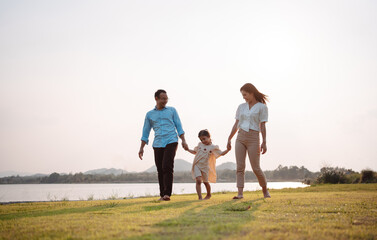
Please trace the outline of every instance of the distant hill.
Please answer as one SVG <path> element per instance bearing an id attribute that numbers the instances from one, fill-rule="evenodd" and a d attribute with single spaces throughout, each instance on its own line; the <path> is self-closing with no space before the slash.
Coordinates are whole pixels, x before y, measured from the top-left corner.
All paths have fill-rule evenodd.
<path id="1" fill-rule="evenodd" d="M 91 170 L 84 172 L 84 174 L 101 175 L 108 175 L 112 174 L 116 175 L 120 175 L 127 172 L 126 170 L 111 168 L 110 169 L 104 168 L 100 168 L 102 169 L 97 169 Z"/>
<path id="2" fill-rule="evenodd" d="M 224 162 L 226 163 L 221 164 L 218 166 L 216 168 L 217 171 L 222 170 L 228 169 L 231 170 L 236 170 L 236 164 L 232 162 Z"/>
<path id="3" fill-rule="evenodd" d="M 20 176 L 24 177 L 26 176 L 39 177 L 48 176 L 48 174 L 42 174 L 28 173 L 24 172 L 8 171 L 3 171 L 5 172 L 0 172 L 0 177 L 5 177 L 16 176 Z"/>
<path id="4" fill-rule="evenodd" d="M 101 168 L 99 169 L 90 170 L 82 173 L 84 174 L 89 175 L 110 175 L 112 174 L 116 176 L 127 173 L 131 173 L 125 170 L 113 168 Z M 26 177 L 36 177 L 34 178 L 47 176 L 50 174 L 38 174 L 21 172 L 11 171 L 3 171 L 5 172 L 0 172 L 0 178 L 5 177 L 15 176 Z M 182 159 L 176 159 L 175 162 L 174 167 L 174 171 L 177 172 L 190 172 L 192 167 L 192 163 L 184 160 Z M 225 162 L 216 167 L 217 172 L 218 171 L 226 169 L 235 170 L 236 168 L 236 164 L 232 162 Z M 152 166 L 143 172 L 152 173 L 157 171 L 155 165 Z M 60 175 L 68 175 L 65 173 L 60 173 Z"/>
<path id="5" fill-rule="evenodd" d="M 0 184 L 30 184 L 63 183 L 154 183 L 158 181 L 154 166 L 146 170 L 150 172 L 135 173 L 129 172 L 125 174 L 120 174 L 126 172 L 125 170 L 117 169 L 101 169 L 91 170 L 84 173 L 80 172 L 79 173 L 61 174 L 55 172 L 44 176 L 37 175 L 21 176 L 20 175 L 4 177 L 0 178 Z M 263 172 L 269 180 L 278 181 L 301 181 L 305 179 L 311 181 L 317 179 L 320 173 L 318 172 L 311 172 L 304 167 L 290 166 L 289 167 L 280 165 L 274 170 L 267 170 Z M 175 162 L 174 182 L 187 183 L 193 181 L 190 173 L 191 163 L 178 158 Z M 219 178 L 219 182 L 232 182 L 236 181 L 236 177 L 235 170 L 230 170 L 235 168 L 235 164 L 231 162 L 225 162 L 217 167 Z M 250 171 L 246 171 L 245 176 L 247 180 L 257 181 L 255 174 Z"/>
<path id="6" fill-rule="evenodd" d="M 186 172 L 191 171 L 192 165 L 192 163 L 190 163 L 182 159 L 175 159 L 174 164 L 174 172 Z M 154 164 L 153 166 L 144 171 L 145 172 L 151 173 L 152 172 L 157 172 L 156 166 Z"/>
<path id="7" fill-rule="evenodd" d="M 190 163 L 182 159 L 175 159 L 174 164 L 174 172 L 190 172 L 192 168 L 192 163 Z M 234 170 L 236 169 L 236 164 L 232 162 L 227 162 L 222 164 L 216 167 L 216 170 L 223 170 L 227 169 Z M 155 172 L 157 171 L 155 165 L 152 166 L 143 172 L 149 172 L 147 173 Z"/>

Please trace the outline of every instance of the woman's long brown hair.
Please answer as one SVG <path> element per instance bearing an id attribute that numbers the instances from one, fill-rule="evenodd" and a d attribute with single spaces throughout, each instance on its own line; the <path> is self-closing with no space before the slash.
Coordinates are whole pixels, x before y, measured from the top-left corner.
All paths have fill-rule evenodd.
<path id="1" fill-rule="evenodd" d="M 253 84 L 249 83 L 245 83 L 240 89 L 240 91 L 244 91 L 254 95 L 256 100 L 261 103 L 266 104 L 266 101 L 268 101 L 268 96 L 258 91 L 256 87 Z"/>

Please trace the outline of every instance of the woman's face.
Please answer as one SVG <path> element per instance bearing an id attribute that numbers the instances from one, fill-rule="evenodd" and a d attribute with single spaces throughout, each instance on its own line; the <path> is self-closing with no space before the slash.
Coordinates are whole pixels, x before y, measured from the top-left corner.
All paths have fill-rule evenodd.
<path id="1" fill-rule="evenodd" d="M 248 102 L 253 101 L 251 100 L 255 99 L 254 95 L 253 93 L 249 93 L 245 91 L 241 91 L 241 93 L 245 101 Z"/>

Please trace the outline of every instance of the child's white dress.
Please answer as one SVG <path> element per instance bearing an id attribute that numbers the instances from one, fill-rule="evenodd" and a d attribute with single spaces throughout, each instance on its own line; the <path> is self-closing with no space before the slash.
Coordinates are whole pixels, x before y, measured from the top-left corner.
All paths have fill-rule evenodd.
<path id="1" fill-rule="evenodd" d="M 196 177 L 200 176 L 198 173 L 198 169 L 200 170 L 202 174 L 201 175 L 204 183 L 205 182 L 209 182 L 207 181 L 214 183 L 216 182 L 216 158 L 220 157 L 220 156 L 222 152 L 219 148 L 218 145 L 206 145 L 200 142 L 197 147 L 193 148 L 196 153 L 193 163 L 191 173 L 194 181 Z M 196 169 L 197 171 L 194 170 Z"/>

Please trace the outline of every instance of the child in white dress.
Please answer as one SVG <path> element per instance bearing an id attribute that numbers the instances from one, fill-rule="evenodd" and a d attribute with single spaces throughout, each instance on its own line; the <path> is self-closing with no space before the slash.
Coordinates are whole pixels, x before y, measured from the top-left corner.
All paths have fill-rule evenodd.
<path id="1" fill-rule="evenodd" d="M 209 182 L 216 183 L 216 172 L 215 168 L 216 162 L 216 158 L 224 155 L 229 152 L 230 149 L 223 151 L 221 151 L 217 145 L 213 145 L 211 140 L 210 133 L 206 130 L 201 130 L 198 135 L 201 142 L 192 150 L 188 149 L 189 152 L 195 155 L 192 167 L 192 176 L 195 181 L 196 179 L 196 189 L 199 199 L 202 200 L 201 187 L 202 181 L 205 186 L 207 191 L 207 195 L 204 199 L 206 200 L 211 198 L 211 190 Z"/>

